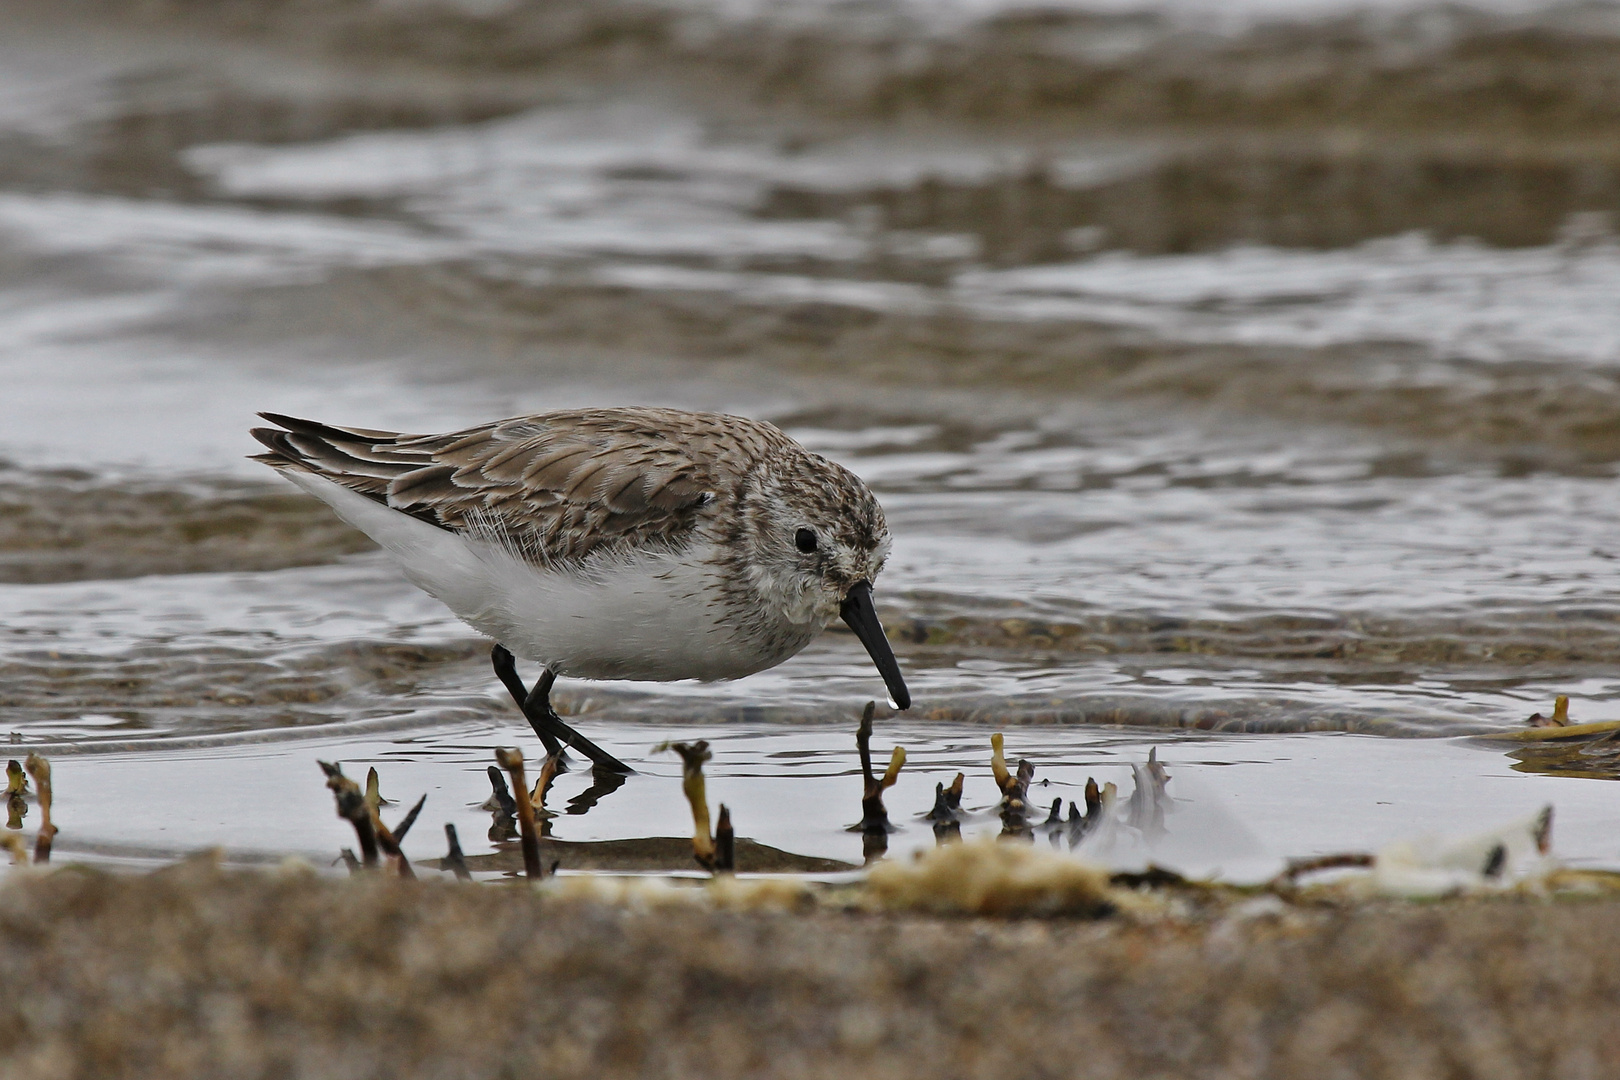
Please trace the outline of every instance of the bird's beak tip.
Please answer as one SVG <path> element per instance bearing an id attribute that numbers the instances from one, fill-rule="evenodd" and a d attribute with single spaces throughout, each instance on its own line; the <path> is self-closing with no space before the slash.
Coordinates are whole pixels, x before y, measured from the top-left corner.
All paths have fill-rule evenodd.
<path id="1" fill-rule="evenodd" d="M 901 711 L 909 709 L 911 702 L 910 695 L 873 605 L 870 582 L 862 580 L 850 588 L 841 606 L 841 616 L 864 645 L 885 682 L 895 706 Z"/>

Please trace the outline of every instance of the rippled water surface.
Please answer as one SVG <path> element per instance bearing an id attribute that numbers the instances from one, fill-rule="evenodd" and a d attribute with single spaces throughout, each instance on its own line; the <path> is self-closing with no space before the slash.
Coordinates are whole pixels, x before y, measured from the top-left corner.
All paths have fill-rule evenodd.
<path id="1" fill-rule="evenodd" d="M 1253 877 L 1283 858 L 1559 806 L 1561 847 L 1585 860 L 1613 860 L 1604 752 L 1581 777 L 1542 775 L 1456 737 L 1511 730 L 1567 693 L 1577 720 L 1620 717 L 1620 306 L 1620 167 L 1608 77 L 1620 55 L 1620 17 L 1610 8 L 1294 10 L 1287 25 L 1264 3 L 1218 19 L 1196 4 L 1023 7 L 770 5 L 593 6 L 554 19 L 527 5 L 310 9 L 296 34 L 270 4 L 222 20 L 197 10 L 0 6 L 0 731 L 57 756 L 64 851 L 140 858 L 217 842 L 243 853 L 331 853 L 343 841 L 313 760 L 378 763 L 391 798 L 431 792 L 427 821 L 454 820 L 479 849 L 491 747 L 532 742 L 489 672 L 486 643 L 405 582 L 368 543 L 250 461 L 253 412 L 264 409 L 364 426 L 429 432 L 547 408 L 649 402 L 760 415 L 868 479 L 883 501 L 896 541 L 877 599 L 918 706 L 878 729 L 913 755 L 890 804 L 908 823 L 893 851 L 933 841 L 911 818 L 959 768 L 987 806 L 988 733 L 1005 728 L 1058 798 L 1162 748 L 1181 810 L 1162 861 Z M 744 834 L 799 853 L 859 861 L 852 723 L 882 685 L 850 634 L 831 631 L 797 659 L 735 685 L 562 684 L 558 705 L 645 773 L 556 832 L 579 841 L 680 833 L 675 759 L 647 749 L 672 736 L 713 741 L 714 775 Z M 1452 93 L 1465 74 L 1479 86 L 1540 78 L 1540 98 Z"/>

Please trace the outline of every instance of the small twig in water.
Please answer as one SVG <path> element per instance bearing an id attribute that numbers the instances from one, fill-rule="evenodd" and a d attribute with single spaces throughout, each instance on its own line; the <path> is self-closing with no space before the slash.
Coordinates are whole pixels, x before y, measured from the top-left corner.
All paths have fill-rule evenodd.
<path id="1" fill-rule="evenodd" d="M 1012 778 L 1011 774 L 1007 766 L 1004 754 L 1004 736 L 1000 733 L 996 733 L 991 736 L 992 754 L 991 766 L 994 780 L 998 789 L 1005 793 Z"/>
<path id="2" fill-rule="evenodd" d="M 515 798 L 526 877 L 532 882 L 541 880 L 544 870 L 540 861 L 533 808 L 525 782 L 523 757 L 520 751 L 510 748 L 500 748 L 495 751 L 497 763 L 509 773 Z"/>
<path id="3" fill-rule="evenodd" d="M 53 840 L 58 830 L 51 820 L 52 792 L 51 765 L 46 758 L 31 752 L 26 759 L 26 769 L 29 776 L 33 779 L 36 791 L 36 797 L 41 813 L 41 822 L 36 838 L 33 861 L 38 864 L 49 863 Z"/>
<path id="4" fill-rule="evenodd" d="M 1104 790 L 1099 788 L 1094 778 L 1088 777 L 1084 790 L 1085 813 L 1082 817 L 1078 808 L 1072 801 L 1069 806 L 1068 829 L 1068 843 L 1071 849 L 1077 847 L 1083 839 L 1101 826 L 1107 810 Z"/>
<path id="5" fill-rule="evenodd" d="M 1493 880 L 1499 878 L 1506 866 L 1507 856 L 1507 848 L 1505 844 L 1499 842 L 1491 848 L 1481 872 L 1484 878 Z"/>
<path id="6" fill-rule="evenodd" d="M 1164 820 L 1165 810 L 1169 801 L 1166 790 L 1170 777 L 1166 769 L 1158 760 L 1154 746 L 1145 766 L 1131 765 L 1134 786 L 1127 810 L 1127 823 L 1140 830 L 1150 839 L 1155 839 L 1165 833 Z"/>
<path id="7" fill-rule="evenodd" d="M 378 842 L 371 811 L 358 784 L 343 774 L 340 765 L 326 762 L 317 762 L 327 777 L 327 786 L 333 792 L 338 815 L 351 823 L 356 833 L 361 852 L 363 866 L 369 870 L 378 866 Z"/>
<path id="8" fill-rule="evenodd" d="M 1537 822 L 1533 835 L 1534 840 L 1539 854 L 1545 855 L 1550 851 L 1551 830 L 1554 810 L 1552 804 L 1544 806 L 1537 818 Z"/>
<path id="9" fill-rule="evenodd" d="M 546 797 L 558 772 L 563 769 L 561 753 L 547 756 L 544 761 L 530 796 L 530 803 L 534 810 L 541 836 L 550 836 L 552 830 L 551 821 L 556 815 L 545 807 Z"/>
<path id="10" fill-rule="evenodd" d="M 492 819 L 487 838 L 496 844 L 509 842 L 518 839 L 516 817 L 517 809 L 504 775 L 498 767 L 491 765 L 486 770 L 492 786 L 492 795 L 480 807 L 491 812 Z"/>
<path id="11" fill-rule="evenodd" d="M 710 828 L 710 819 L 706 799 L 706 784 L 702 765 L 712 757 L 707 740 L 700 740 L 694 743 L 672 743 L 665 746 L 680 755 L 683 761 L 683 792 L 690 806 L 694 821 L 693 844 L 694 859 L 705 869 L 713 873 L 717 867 L 716 851 Z"/>
<path id="12" fill-rule="evenodd" d="M 729 809 L 723 802 L 719 807 L 715 835 L 715 873 L 732 872 L 735 868 L 735 839 Z"/>
<path id="13" fill-rule="evenodd" d="M 960 820 L 957 811 L 950 806 L 946 794 L 945 785 L 941 782 L 936 783 L 935 800 L 933 807 L 923 818 L 939 825 L 956 823 Z"/>
<path id="14" fill-rule="evenodd" d="M 23 828 L 23 819 L 27 814 L 27 780 L 22 764 L 14 759 L 8 761 L 7 770 L 8 785 L 7 790 L 7 828 L 17 830 Z"/>
<path id="15" fill-rule="evenodd" d="M 875 702 L 869 701 L 864 709 L 857 735 L 857 747 L 863 772 L 862 820 L 850 830 L 863 833 L 863 852 L 865 861 L 870 862 L 886 852 L 888 835 L 893 829 L 883 802 L 883 792 L 895 784 L 906 760 L 904 747 L 894 747 L 889 763 L 882 777 L 875 776 L 872 766 L 870 748 Z"/>
<path id="16" fill-rule="evenodd" d="M 1530 727 L 1554 727 L 1569 726 L 1571 722 L 1569 715 L 1569 699 L 1567 695 L 1559 695 L 1555 697 L 1554 709 L 1551 716 L 1543 716 L 1539 711 L 1531 715 L 1526 722 Z"/>
<path id="17" fill-rule="evenodd" d="M 412 808 L 401 822 L 392 832 L 396 842 L 403 842 L 408 832 L 414 823 L 425 802 L 428 795 L 424 794 Z"/>
<path id="18" fill-rule="evenodd" d="M 959 814 L 960 787 L 963 775 L 959 773 L 955 784 L 957 805 L 953 807 L 949 790 L 941 783 L 936 783 L 935 805 L 924 819 L 933 821 L 933 829 L 937 845 L 961 840 L 961 826 Z"/>
<path id="19" fill-rule="evenodd" d="M 1055 798 L 1051 805 L 1048 817 L 1040 826 L 1043 830 L 1055 830 L 1063 825 L 1062 798 Z"/>
<path id="20" fill-rule="evenodd" d="M 401 877 L 414 878 L 415 874 L 400 845 L 406 833 L 414 822 L 426 799 L 425 793 L 406 817 L 397 833 L 387 827 L 381 818 L 377 807 L 367 799 L 365 803 L 379 847 L 394 863 L 397 874 Z"/>
<path id="21" fill-rule="evenodd" d="M 366 804 L 380 849 L 393 860 L 399 877 L 414 878 L 415 874 L 401 847 L 401 843 L 424 805 L 427 797 L 425 793 L 409 812 L 396 831 L 388 828 L 382 821 L 377 807 L 367 799 Z"/>
<path id="22" fill-rule="evenodd" d="M 393 801 L 385 799 L 380 792 L 380 784 L 379 775 L 375 767 L 371 767 L 368 771 L 365 787 L 365 797 L 369 806 L 375 810 L 381 806 L 394 805 Z"/>
<path id="23" fill-rule="evenodd" d="M 960 806 L 965 778 L 963 773 L 959 772 L 951 785 L 947 787 L 942 783 L 936 783 L 935 805 L 924 818 L 939 824 L 957 823 L 960 819 Z"/>
<path id="24" fill-rule="evenodd" d="M 863 816 L 861 827 L 864 831 L 880 830 L 886 833 L 892 829 L 881 794 L 895 784 L 906 760 L 906 752 L 902 746 L 893 748 L 888 766 L 881 777 L 875 777 L 871 766 L 870 743 L 875 703 L 869 701 L 864 710 L 860 727 L 857 734 L 857 744 L 862 763 L 864 784 L 862 804 Z"/>
<path id="25" fill-rule="evenodd" d="M 485 810 L 494 811 L 513 817 L 517 814 L 517 807 L 509 789 L 504 775 L 496 765 L 487 766 L 487 773 L 492 786 L 492 796 L 480 807 Z"/>
<path id="26" fill-rule="evenodd" d="M 1032 830 L 1027 820 L 1027 792 L 1034 773 L 1034 765 L 1026 760 L 1020 760 L 1016 773 L 1009 771 L 1004 754 L 1004 737 L 1000 732 L 991 735 L 993 776 L 1003 796 L 999 809 L 1004 826 L 1002 836 L 1007 837 L 1030 837 Z"/>
<path id="27" fill-rule="evenodd" d="M 454 825 L 446 822 L 444 829 L 448 844 L 448 852 L 441 865 L 449 868 L 458 880 L 471 880 L 471 875 L 466 864 L 465 860 Z"/>

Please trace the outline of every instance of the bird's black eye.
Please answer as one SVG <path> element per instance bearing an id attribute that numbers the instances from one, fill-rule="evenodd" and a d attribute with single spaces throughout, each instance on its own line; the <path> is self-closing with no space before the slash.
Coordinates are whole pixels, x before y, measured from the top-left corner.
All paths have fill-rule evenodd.
<path id="1" fill-rule="evenodd" d="M 818 539 L 816 534 L 811 528 L 799 528 L 796 533 L 795 542 L 797 549 L 802 553 L 812 553 L 817 550 Z"/>

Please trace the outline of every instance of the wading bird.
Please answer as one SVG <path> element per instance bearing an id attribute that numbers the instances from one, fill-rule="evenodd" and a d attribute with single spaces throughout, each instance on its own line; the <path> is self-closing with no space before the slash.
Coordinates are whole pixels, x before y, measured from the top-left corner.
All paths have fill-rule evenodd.
<path id="1" fill-rule="evenodd" d="M 898 708 L 909 708 L 910 696 L 873 605 L 872 587 L 891 545 L 882 510 L 866 485 L 846 469 L 810 452 L 771 424 L 744 418 L 657 408 L 607 408 L 541 413 L 439 435 L 415 435 L 330 425 L 271 413 L 259 414 L 278 427 L 252 430 L 269 452 L 257 456 L 384 547 L 413 582 L 494 641 L 493 666 L 551 753 L 572 745 L 605 770 L 629 769 L 563 722 L 549 704 L 554 679 L 732 680 L 774 666 L 799 652 L 837 616 L 849 625 L 868 651 Z M 517 676 L 513 654 L 545 666 L 532 690 Z"/>

